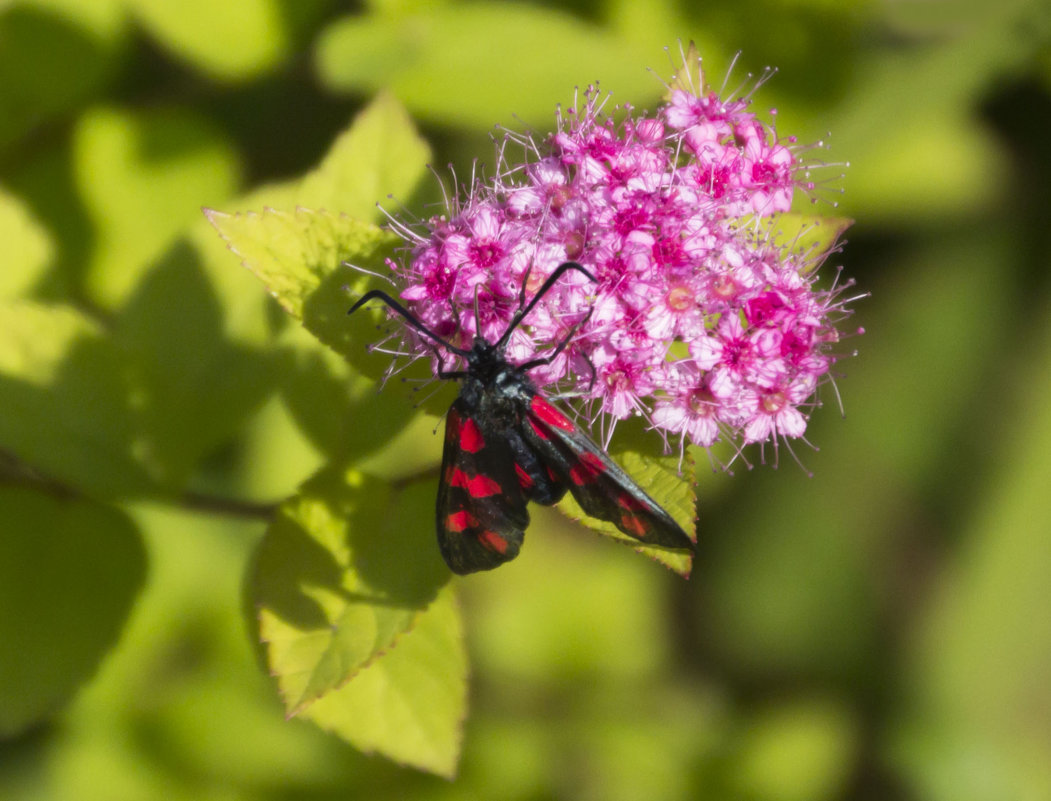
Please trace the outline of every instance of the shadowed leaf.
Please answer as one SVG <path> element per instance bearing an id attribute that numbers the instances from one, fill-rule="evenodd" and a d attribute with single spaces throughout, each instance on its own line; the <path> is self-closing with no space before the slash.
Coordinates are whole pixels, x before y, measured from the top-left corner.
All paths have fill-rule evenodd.
<path id="1" fill-rule="evenodd" d="M 428 481 L 399 490 L 388 483 L 357 472 L 328 468 L 307 483 L 299 495 L 285 502 L 259 548 L 253 585 L 261 639 L 267 643 L 267 657 L 289 714 L 297 714 L 329 692 L 344 684 L 409 630 L 449 576 L 434 545 L 433 488 Z"/>

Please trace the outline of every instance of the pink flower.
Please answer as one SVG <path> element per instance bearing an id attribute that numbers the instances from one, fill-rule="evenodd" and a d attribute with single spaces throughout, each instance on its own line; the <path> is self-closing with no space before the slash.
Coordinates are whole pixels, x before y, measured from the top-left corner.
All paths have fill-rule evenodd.
<path id="1" fill-rule="evenodd" d="M 809 399 L 838 356 L 829 350 L 840 338 L 835 326 L 847 313 L 841 287 L 821 291 L 814 263 L 761 237 L 749 220 L 789 210 L 797 188 L 810 186 L 795 141 L 780 138 L 750 110 L 749 96 L 725 101 L 712 92 L 693 94 L 677 88 L 653 115 L 641 115 L 625 105 L 615 117 L 603 115 L 604 100 L 589 88 L 576 105 L 558 116 L 557 131 L 543 142 L 509 133 L 492 180 L 469 186 L 441 217 L 432 218 L 408 238 L 403 257 L 391 263 L 403 300 L 433 331 L 462 346 L 477 333 L 493 341 L 503 333 L 522 301 L 532 297 L 547 276 L 567 259 L 581 263 L 597 280 L 570 271 L 555 285 L 512 335 L 506 354 L 514 364 L 541 358 L 569 335 L 571 340 L 555 360 L 530 372 L 536 384 L 576 391 L 613 422 L 640 413 L 665 434 L 706 447 L 728 437 L 750 442 L 804 436 Z M 431 344 L 409 332 L 405 349 L 414 357 L 434 358 Z M 508 162 L 506 154 L 524 147 L 527 157 L 522 165 Z"/>
<path id="2" fill-rule="evenodd" d="M 758 442 L 778 436 L 793 438 L 802 437 L 806 428 L 806 419 L 797 407 L 812 393 L 813 386 L 804 381 L 785 386 L 772 387 L 764 391 L 748 390 L 750 397 L 749 407 L 752 411 L 750 418 L 744 425 L 744 439 L 745 443 Z"/>
<path id="3" fill-rule="evenodd" d="M 648 361 L 644 352 L 628 350 L 617 351 L 608 347 L 604 347 L 592 354 L 592 359 L 597 373 L 592 395 L 601 401 L 603 411 L 618 419 L 623 419 L 637 412 L 641 406 L 640 399 L 652 393 L 654 388 L 652 377 L 652 366 Z"/>
<path id="4" fill-rule="evenodd" d="M 669 368 L 665 388 L 666 392 L 657 399 L 652 417 L 654 425 L 675 434 L 681 434 L 697 445 L 707 447 L 715 443 L 719 435 L 719 418 L 720 402 L 707 386 L 705 373 L 694 363 L 683 360 Z"/>

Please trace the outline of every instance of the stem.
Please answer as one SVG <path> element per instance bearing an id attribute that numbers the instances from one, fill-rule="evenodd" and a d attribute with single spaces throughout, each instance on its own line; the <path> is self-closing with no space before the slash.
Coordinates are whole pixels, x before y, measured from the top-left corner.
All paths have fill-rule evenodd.
<path id="1" fill-rule="evenodd" d="M 181 508 L 197 511 L 209 512 L 229 516 L 267 521 L 271 519 L 281 504 L 247 501 L 238 499 L 207 495 L 194 492 L 187 492 L 180 497 L 177 505 Z"/>
<path id="2" fill-rule="evenodd" d="M 87 499 L 80 491 L 37 470 L 7 450 L 0 449 L 0 486 L 19 487 L 45 493 L 60 499 Z M 278 504 L 247 501 L 231 498 L 211 496 L 195 492 L 186 492 L 173 503 L 180 508 L 251 519 L 269 520 L 278 508 Z"/>

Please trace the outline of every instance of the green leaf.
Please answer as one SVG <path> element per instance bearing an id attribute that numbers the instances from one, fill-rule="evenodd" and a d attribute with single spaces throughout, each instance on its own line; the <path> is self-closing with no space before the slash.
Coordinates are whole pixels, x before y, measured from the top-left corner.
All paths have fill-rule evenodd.
<path id="1" fill-rule="evenodd" d="M 382 273 L 387 270 L 384 261 L 402 239 L 365 221 L 377 216 L 376 201 L 386 193 L 408 196 L 423 174 L 429 150 L 402 109 L 391 97 L 382 94 L 356 118 L 352 126 L 338 138 L 321 164 L 297 185 L 280 187 L 272 193 L 260 192 L 287 207 L 234 215 L 208 209 L 205 214 L 229 246 L 289 313 L 303 322 L 314 335 L 369 376 L 378 379 L 389 364 L 389 359 L 366 359 L 364 346 L 376 337 L 369 322 L 380 319 L 365 312 L 347 320 L 346 313 L 352 301 L 348 289 L 362 293 L 372 283 L 347 264 Z M 315 206 L 318 212 L 299 207 L 303 204 Z"/>
<path id="2" fill-rule="evenodd" d="M 316 337 L 353 365 L 357 374 L 349 376 L 318 355 L 299 348 L 285 390 L 318 447 L 331 455 L 341 456 L 372 449 L 401 429 L 413 412 L 408 403 L 385 403 L 377 397 L 373 382 L 383 377 L 391 364 L 390 357 L 368 356 L 367 346 L 378 338 L 374 324 L 383 319 L 381 310 L 364 310 L 349 319 L 346 314 L 355 296 L 375 285 L 373 281 L 347 264 L 382 273 L 388 269 L 384 262 L 402 239 L 365 221 L 378 215 L 375 203 L 385 193 L 409 196 L 423 174 L 429 150 L 402 109 L 391 97 L 382 94 L 356 118 L 352 126 L 337 139 L 320 165 L 297 184 L 262 189 L 245 202 L 266 198 L 286 209 L 234 215 L 206 209 L 208 219 L 248 269 L 260 279 L 279 303 Z M 340 422 L 340 436 L 332 436 L 332 424 L 320 418 L 319 398 L 339 403 L 348 394 L 369 408 L 358 409 L 376 424 L 369 426 Z M 342 210 L 341 214 L 292 207 L 297 203 Z M 427 408 L 438 413 L 438 400 L 428 398 Z M 413 375 L 427 375 L 423 363 L 415 366 Z M 310 398 L 303 391 L 320 389 L 321 395 Z M 346 415 L 328 415 L 326 420 L 346 420 Z M 392 474 L 386 466 L 379 468 L 383 474 Z"/>
<path id="3" fill-rule="evenodd" d="M 249 270 L 261 280 L 284 309 L 302 322 L 312 334 L 372 378 L 380 378 L 390 360 L 367 358 L 365 345 L 375 339 L 374 320 L 367 314 L 347 316 L 353 298 L 372 282 L 365 274 L 347 267 L 344 262 L 350 262 L 365 270 L 385 270 L 384 260 L 400 240 L 396 236 L 373 225 L 346 216 L 300 208 L 291 212 L 268 209 L 260 213 L 250 212 L 231 215 L 212 210 L 207 211 L 208 218 Z"/>
<path id="4" fill-rule="evenodd" d="M 679 90 L 697 97 L 704 97 L 710 90 L 704 74 L 702 58 L 695 42 L 691 40 L 678 55 L 673 57 L 676 69 L 662 98 L 664 102 L 671 102 L 674 90 Z"/>
<path id="5" fill-rule="evenodd" d="M 139 22 L 166 48 L 180 58 L 217 79 L 231 81 L 252 78 L 274 67 L 287 56 L 290 46 L 279 0 L 239 0 L 235 3 L 216 3 L 209 0 L 182 0 L 178 4 L 162 0 L 129 0 L 128 5 Z"/>
<path id="6" fill-rule="evenodd" d="M 145 554 L 135 526 L 123 513 L 100 505 L 42 494 L 28 489 L 0 488 L 0 607 L 0 638 L 6 655 L 0 661 L 0 737 L 13 737 L 57 710 L 91 674 L 119 634 L 145 576 Z"/>
<path id="7" fill-rule="evenodd" d="M 768 217 L 748 218 L 739 223 L 757 242 L 783 249 L 801 261 L 805 275 L 818 269 L 829 254 L 835 250 L 842 235 L 855 221 L 849 218 L 788 213 L 780 213 Z"/>
<path id="8" fill-rule="evenodd" d="M 385 317 L 383 308 L 364 309 L 352 316 L 347 314 L 353 299 L 371 288 L 390 287 L 367 273 L 345 266 L 348 262 L 367 271 L 386 271 L 385 260 L 401 240 L 390 232 L 346 216 L 304 209 L 288 212 L 269 209 L 259 214 L 252 212 L 230 215 L 208 209 L 207 215 L 234 252 L 243 257 L 245 266 L 262 280 L 285 310 L 301 321 L 314 336 L 344 358 L 359 373 L 374 382 L 384 379 L 391 365 L 391 356 L 368 353 L 368 345 L 381 337 L 375 325 Z M 448 396 L 439 393 L 420 401 L 419 407 L 435 415 L 443 414 L 448 405 Z M 421 359 L 399 374 L 406 378 L 431 378 L 428 362 Z"/>
<path id="9" fill-rule="evenodd" d="M 263 186 L 231 202 L 229 208 L 242 209 L 273 208 L 290 211 L 302 206 L 340 212 L 364 221 L 376 220 L 383 216 L 375 204 L 391 195 L 404 202 L 426 174 L 430 153 L 429 145 L 419 135 L 404 109 L 387 93 L 381 91 L 372 102 L 356 116 L 350 127 L 337 137 L 318 166 L 301 178 Z"/>
<path id="10" fill-rule="evenodd" d="M 198 216 L 202 204 L 222 202 L 233 191 L 238 170 L 237 158 L 221 134 L 203 117 L 183 110 L 132 112 L 100 107 L 85 114 L 77 124 L 73 139 L 74 170 L 79 191 L 95 227 L 96 242 L 87 277 L 87 290 L 95 301 L 108 308 L 120 306 L 156 259 L 171 247 L 177 235 Z"/>
<path id="11" fill-rule="evenodd" d="M 494 112 L 511 124 L 513 114 L 535 125 L 551 119 L 558 101 L 570 98 L 574 86 L 586 86 L 598 78 L 627 97 L 656 98 L 662 85 L 640 66 L 654 57 L 651 44 L 619 36 L 563 11 L 528 4 L 464 2 L 398 13 L 349 16 L 331 25 L 318 42 L 316 65 L 323 81 L 334 89 L 357 92 L 388 88 L 416 114 L 443 123 L 485 128 L 497 121 Z"/>
<path id="12" fill-rule="evenodd" d="M 611 450 L 610 454 L 635 482 L 673 517 L 687 533 L 693 535 L 696 528 L 696 502 L 693 487 L 691 458 L 684 459 L 689 479 L 679 473 L 680 464 L 678 457 L 652 457 L 634 450 Z M 644 544 L 622 533 L 612 523 L 587 516 L 572 496 L 567 494 L 557 507 L 568 516 L 597 532 L 627 544 L 684 577 L 689 577 L 692 565 L 692 554 Z"/>
<path id="13" fill-rule="evenodd" d="M 0 303 L 0 445 L 48 476 L 88 494 L 108 498 L 140 494 L 150 491 L 154 485 L 140 458 L 140 444 L 131 399 L 133 388 L 128 384 L 121 354 L 96 324 L 72 308 L 19 301 Z"/>
<path id="14" fill-rule="evenodd" d="M 180 490 L 201 460 L 234 436 L 252 414 L 273 391 L 277 382 L 275 359 L 261 347 L 235 340 L 227 329 L 231 310 L 223 308 L 197 251 L 181 240 L 141 280 L 116 321 L 112 340 L 121 348 L 129 378 L 135 389 L 135 412 L 141 435 L 139 454 L 159 481 Z"/>
<path id="15" fill-rule="evenodd" d="M 420 137 L 404 107 L 388 92 L 381 92 L 355 119 L 351 127 L 338 137 L 317 169 L 306 175 L 296 190 L 296 204 L 319 208 L 329 208 L 363 220 L 370 220 L 379 216 L 376 204 L 391 196 L 405 202 L 426 173 L 426 165 L 431 156 L 429 145 Z"/>
<path id="16" fill-rule="evenodd" d="M 452 589 L 447 587 L 418 618 L 415 628 L 399 640 L 394 648 L 359 673 L 350 683 L 315 703 L 303 714 L 324 729 L 333 732 L 363 751 L 379 753 L 395 761 L 451 778 L 455 775 L 462 739 L 462 722 L 466 714 L 467 698 L 467 660 L 463 640 L 463 627 Z"/>
<path id="17" fill-rule="evenodd" d="M 281 338 L 280 376 L 282 396 L 301 430 L 318 450 L 336 461 L 353 462 L 362 470 L 378 477 L 397 479 L 437 468 L 441 458 L 442 440 L 436 434 L 441 419 L 414 407 L 412 394 L 399 382 L 382 386 L 358 373 L 345 361 L 299 326 L 292 326 Z M 449 393 L 445 391 L 439 393 L 444 400 Z"/>
<path id="18" fill-rule="evenodd" d="M 390 647 L 411 627 L 450 576 L 434 548 L 433 488 L 428 481 L 401 488 L 359 472 L 328 468 L 306 484 L 300 494 L 285 503 L 270 527 L 258 553 L 253 585 L 261 638 L 266 644 L 267 658 L 290 716 L 298 713 L 344 683 Z"/>
<path id="19" fill-rule="evenodd" d="M 41 279 L 54 254 L 54 247 L 48 233 L 17 198 L 0 189 L 0 241 L 5 245 L 5 264 L 0 273 L 0 298 L 5 299 L 25 294 Z"/>

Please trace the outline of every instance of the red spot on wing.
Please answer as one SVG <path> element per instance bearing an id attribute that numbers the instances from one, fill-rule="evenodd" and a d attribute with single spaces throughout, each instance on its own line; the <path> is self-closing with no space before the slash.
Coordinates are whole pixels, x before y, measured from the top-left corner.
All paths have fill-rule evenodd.
<path id="1" fill-rule="evenodd" d="M 460 468 L 453 465 L 447 471 L 446 476 L 446 480 L 449 486 L 453 487 L 466 488 L 468 479 L 467 474 Z"/>
<path id="2" fill-rule="evenodd" d="M 649 527 L 644 520 L 629 512 L 621 515 L 621 528 L 624 532 L 641 539 L 644 538 L 649 531 Z"/>
<path id="3" fill-rule="evenodd" d="M 543 440 L 547 440 L 549 438 L 547 432 L 534 420 L 530 417 L 531 418 L 527 418 L 530 425 L 538 437 Z"/>
<path id="4" fill-rule="evenodd" d="M 518 479 L 520 485 L 522 489 L 527 490 L 531 488 L 534 484 L 534 480 L 521 466 L 516 463 L 514 466 Z"/>
<path id="5" fill-rule="evenodd" d="M 450 513 L 446 518 L 445 523 L 445 527 L 448 531 L 455 532 L 460 532 L 479 526 L 479 521 L 471 514 L 464 510 Z"/>
<path id="6" fill-rule="evenodd" d="M 455 468 L 449 473 L 448 482 L 450 486 L 465 489 L 471 497 L 476 498 L 487 497 L 501 494 L 503 490 L 499 483 L 490 477 L 483 475 L 470 476 L 460 468 Z"/>
<path id="7" fill-rule="evenodd" d="M 618 505 L 625 509 L 630 511 L 639 510 L 647 508 L 643 502 L 626 492 L 621 492 L 616 498 Z"/>
<path id="8" fill-rule="evenodd" d="M 570 471 L 570 480 L 575 484 L 579 486 L 593 481 L 598 476 L 605 472 L 605 466 L 599 457 L 592 453 L 585 451 L 580 454 L 580 461 Z"/>
<path id="9" fill-rule="evenodd" d="M 499 534 L 490 530 L 484 530 L 478 534 L 478 538 L 481 544 L 487 548 L 500 554 L 507 553 L 508 545 L 507 541 Z"/>
<path id="10" fill-rule="evenodd" d="M 571 421 L 557 409 L 539 395 L 534 395 L 530 403 L 532 412 L 541 420 L 547 424 L 566 431 L 575 431 L 575 426 Z"/>
<path id="11" fill-rule="evenodd" d="M 476 453 L 482 449 L 485 444 L 482 434 L 477 424 L 473 418 L 467 418 L 462 424 L 459 430 L 459 437 L 460 447 L 464 450 L 471 453 Z"/>

